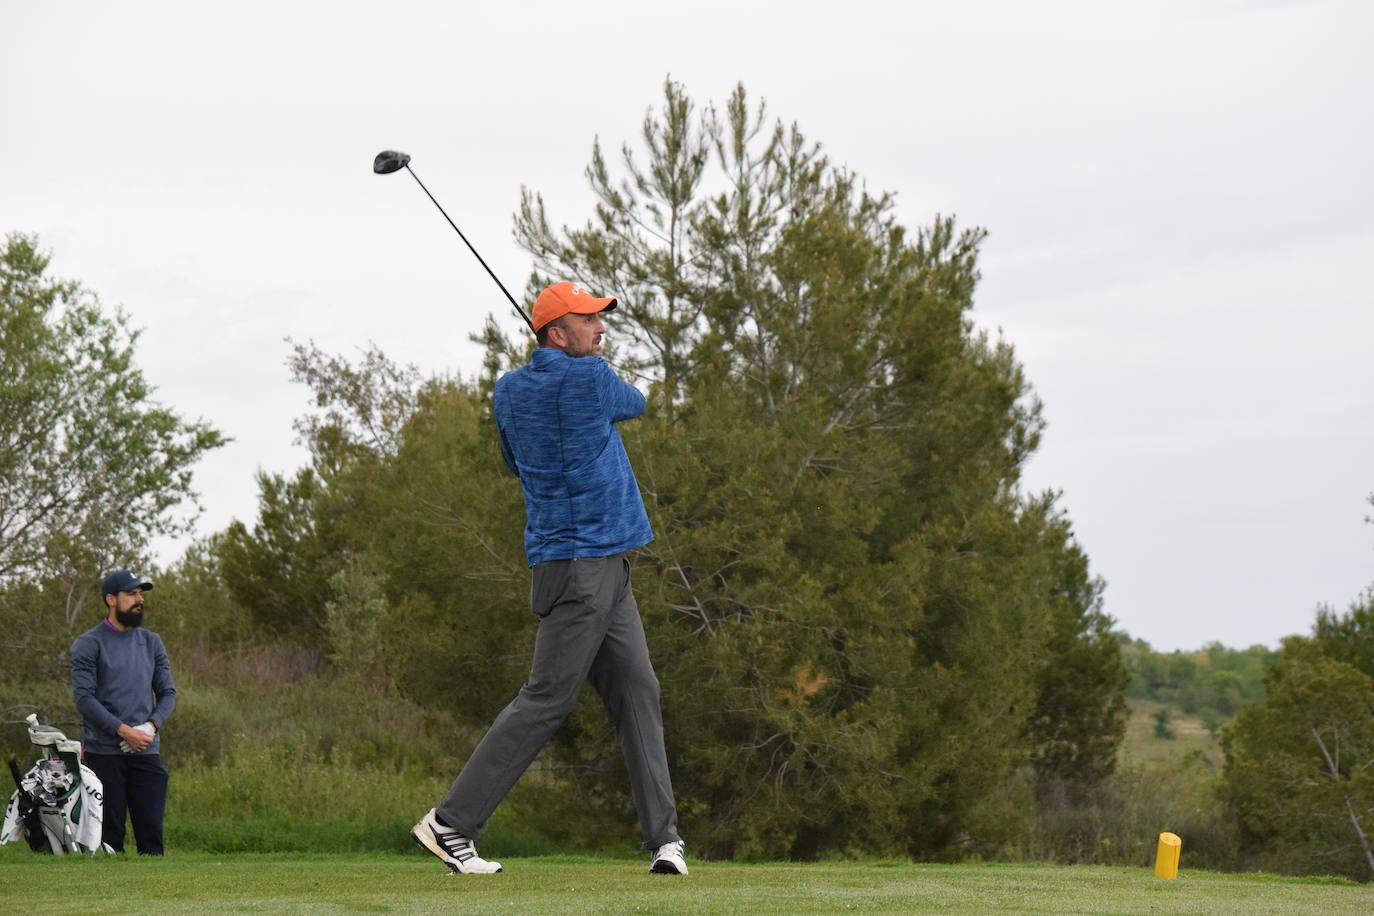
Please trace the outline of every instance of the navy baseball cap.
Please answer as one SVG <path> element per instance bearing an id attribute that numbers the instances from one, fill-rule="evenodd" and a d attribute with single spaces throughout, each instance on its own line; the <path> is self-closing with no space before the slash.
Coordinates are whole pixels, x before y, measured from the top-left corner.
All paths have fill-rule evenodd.
<path id="1" fill-rule="evenodd" d="M 143 591 L 149 591 L 153 589 L 152 583 L 126 570 L 121 570 L 109 574 L 103 581 L 101 587 L 102 596 L 111 595 L 124 591 L 139 589 Z"/>

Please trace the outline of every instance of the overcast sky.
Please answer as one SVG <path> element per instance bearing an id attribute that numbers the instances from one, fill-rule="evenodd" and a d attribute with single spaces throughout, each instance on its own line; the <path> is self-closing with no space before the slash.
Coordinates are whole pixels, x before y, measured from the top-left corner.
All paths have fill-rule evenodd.
<path id="1" fill-rule="evenodd" d="M 974 320 L 1012 342 L 1045 406 L 1049 430 L 1026 475 L 1030 489 L 1058 488 L 1120 628 L 1162 649 L 1266 643 L 1309 629 L 1319 603 L 1345 609 L 1374 579 L 1374 526 L 1363 523 L 1374 482 L 1374 321 L 1369 276 L 1374 263 L 1374 3 L 1224 1 L 1043 2 L 645 3 L 64 2 L 0 1 L 0 231 L 37 233 L 58 277 L 77 279 L 144 329 L 138 357 L 159 398 L 185 416 L 205 419 L 235 439 L 199 466 L 203 534 L 255 516 L 255 470 L 290 472 L 304 461 L 290 423 L 310 405 L 286 371 L 287 337 L 351 356 L 370 341 L 426 371 L 477 372 L 477 354 L 466 338 L 491 311 L 513 330 L 520 320 L 408 176 L 374 177 L 369 164 L 383 147 L 409 151 L 415 170 L 514 293 L 522 290 L 531 265 L 510 234 L 522 184 L 543 193 L 557 223 L 582 223 L 592 201 L 582 173 L 595 137 L 612 148 L 633 137 L 669 74 L 701 103 L 723 101 L 737 81 L 877 189 L 896 192 L 901 220 L 914 228 L 941 212 L 989 230 Z M 160 560 L 173 560 L 184 544 L 162 543 Z"/>

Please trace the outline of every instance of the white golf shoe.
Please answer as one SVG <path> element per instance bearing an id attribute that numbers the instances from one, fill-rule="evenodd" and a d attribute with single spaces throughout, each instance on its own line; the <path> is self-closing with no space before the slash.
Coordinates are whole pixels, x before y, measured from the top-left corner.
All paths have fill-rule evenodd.
<path id="1" fill-rule="evenodd" d="M 685 875 L 689 873 L 685 860 L 685 847 L 683 841 L 679 840 L 664 845 L 658 848 L 651 858 L 650 873 L 657 874 L 670 874 Z"/>
<path id="2" fill-rule="evenodd" d="M 477 853 L 473 840 L 452 829 L 442 827 L 435 818 L 435 810 L 431 809 L 411 830 L 411 836 L 420 845 L 445 863 L 456 874 L 492 874 L 500 872 L 502 868 L 500 864 L 482 859 Z"/>

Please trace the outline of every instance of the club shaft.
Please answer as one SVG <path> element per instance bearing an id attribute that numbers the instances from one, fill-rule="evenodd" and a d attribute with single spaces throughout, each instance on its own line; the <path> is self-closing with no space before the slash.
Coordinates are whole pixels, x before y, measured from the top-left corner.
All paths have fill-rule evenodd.
<path id="1" fill-rule="evenodd" d="M 475 248 L 469 241 L 460 229 L 413 171 L 407 163 L 404 167 L 410 173 L 417 183 L 442 214 L 489 275 L 501 290 L 513 307 L 533 332 L 534 328 L 530 319 Z"/>

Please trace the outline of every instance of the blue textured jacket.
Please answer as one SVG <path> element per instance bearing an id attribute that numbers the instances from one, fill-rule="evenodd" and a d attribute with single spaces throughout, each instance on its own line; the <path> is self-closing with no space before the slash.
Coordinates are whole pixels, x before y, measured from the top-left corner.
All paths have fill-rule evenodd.
<path id="1" fill-rule="evenodd" d="M 121 632 L 102 621 L 76 638 L 70 649 L 71 680 L 75 704 L 83 719 L 83 748 L 87 753 L 120 754 L 118 729 L 121 724 L 138 725 L 151 721 L 159 731 L 175 705 L 176 695 L 167 654 L 159 635 L 141 627 L 131 628 Z M 160 749 L 160 735 L 155 735 L 152 744 L 142 753 L 157 754 Z"/>
<path id="2" fill-rule="evenodd" d="M 614 424 L 642 415 L 646 400 L 637 389 L 620 379 L 602 358 L 595 356 L 574 358 L 555 348 L 539 348 L 528 365 L 504 374 L 495 386 L 494 407 L 504 460 L 520 478 L 526 505 L 525 549 L 529 565 L 560 559 L 608 556 L 645 545 L 654 539 L 630 463 Z"/>

